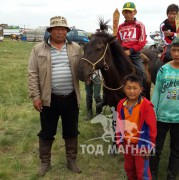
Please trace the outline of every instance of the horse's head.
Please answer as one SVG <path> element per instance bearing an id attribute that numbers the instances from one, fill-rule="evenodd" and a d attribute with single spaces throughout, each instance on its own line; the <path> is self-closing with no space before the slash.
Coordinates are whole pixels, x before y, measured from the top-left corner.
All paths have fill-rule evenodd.
<path id="1" fill-rule="evenodd" d="M 99 69 L 103 70 L 107 70 L 109 68 L 110 64 L 109 58 L 107 58 L 108 54 L 108 51 L 110 51 L 109 45 L 113 40 L 114 42 L 115 37 L 113 37 L 106 33 L 102 32 L 96 32 L 98 33 L 94 34 L 90 41 L 87 43 L 84 49 L 84 54 L 81 60 L 80 61 L 78 68 L 78 76 L 81 81 L 85 81 L 89 78 L 91 77 L 95 70 Z"/>

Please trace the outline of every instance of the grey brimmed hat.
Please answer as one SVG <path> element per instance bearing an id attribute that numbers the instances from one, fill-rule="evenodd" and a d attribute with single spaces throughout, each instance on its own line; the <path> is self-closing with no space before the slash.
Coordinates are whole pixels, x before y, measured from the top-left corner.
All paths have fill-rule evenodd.
<path id="1" fill-rule="evenodd" d="M 54 27 L 58 27 L 58 26 L 67 28 L 68 33 L 70 30 L 69 26 L 68 26 L 66 18 L 65 18 L 61 16 L 55 16 L 51 18 L 50 21 L 50 25 L 47 29 L 47 31 L 51 31 L 49 30 Z"/>

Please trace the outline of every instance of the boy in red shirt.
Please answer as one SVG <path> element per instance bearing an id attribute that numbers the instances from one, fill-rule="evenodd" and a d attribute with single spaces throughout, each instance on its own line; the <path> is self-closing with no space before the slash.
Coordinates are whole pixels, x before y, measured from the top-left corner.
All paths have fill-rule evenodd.
<path id="1" fill-rule="evenodd" d="M 154 149 L 155 145 L 155 140 L 157 132 L 156 125 L 156 118 L 152 103 L 144 97 L 141 96 L 141 94 L 143 89 L 142 84 L 142 79 L 137 75 L 128 75 L 124 82 L 124 91 L 127 97 L 121 100 L 117 106 L 117 110 L 118 116 L 116 124 L 116 137 L 117 141 L 116 142 L 119 152 L 121 152 L 121 149 L 124 156 L 124 167 L 128 180 L 151 180 L 151 174 L 149 166 L 149 156 Z"/>
<path id="2" fill-rule="evenodd" d="M 126 55 L 128 55 L 130 58 L 135 67 L 138 74 L 142 77 L 143 77 L 143 85 L 145 90 L 145 88 L 146 76 L 142 61 L 141 57 L 140 56 L 140 51 L 146 44 L 146 34 L 145 27 L 142 22 L 137 21 L 135 17 L 134 17 L 137 13 L 136 7 L 134 3 L 132 2 L 128 2 L 124 4 L 122 11 L 123 17 L 124 15 L 125 21 L 121 24 L 119 25 L 117 33 L 117 37 L 120 44 L 121 44 L 125 51 Z"/>

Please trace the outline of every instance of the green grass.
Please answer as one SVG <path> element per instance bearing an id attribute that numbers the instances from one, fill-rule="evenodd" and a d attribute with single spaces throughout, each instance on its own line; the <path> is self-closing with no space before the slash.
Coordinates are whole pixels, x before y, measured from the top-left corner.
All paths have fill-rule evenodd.
<path id="1" fill-rule="evenodd" d="M 38 141 L 37 134 L 39 130 L 39 114 L 34 110 L 31 102 L 28 97 L 27 84 L 27 65 L 31 50 L 35 43 L 30 43 L 19 41 L 11 41 L 5 38 L 5 42 L 0 42 L 0 123 L 0 179 L 5 180 L 35 180 L 39 179 L 50 180 L 50 179 L 57 180 L 62 179 L 69 180 L 73 179 L 78 180 L 84 179 L 85 180 L 107 180 L 111 179 L 118 180 L 123 180 L 123 159 L 122 155 L 117 155 L 115 158 L 108 154 L 107 153 L 108 143 L 103 142 L 102 140 L 98 140 L 88 143 L 84 142 L 89 139 L 101 136 L 103 133 L 102 125 L 98 124 L 92 124 L 88 121 L 84 121 L 84 117 L 86 113 L 85 102 L 85 92 L 83 82 L 81 85 L 82 103 L 80 108 L 79 127 L 80 132 L 79 139 L 79 146 L 78 163 L 84 173 L 78 174 L 74 174 L 65 168 L 66 161 L 64 149 L 64 142 L 61 136 L 61 123 L 59 120 L 58 130 L 52 151 L 52 169 L 47 173 L 45 177 L 40 178 L 36 175 L 39 163 L 38 146 Z M 96 145 L 103 144 L 105 155 L 83 154 L 80 145 L 83 144 L 89 145 L 92 144 Z M 159 180 L 165 179 L 168 157 L 168 139 L 167 139 L 160 165 L 160 176 Z"/>

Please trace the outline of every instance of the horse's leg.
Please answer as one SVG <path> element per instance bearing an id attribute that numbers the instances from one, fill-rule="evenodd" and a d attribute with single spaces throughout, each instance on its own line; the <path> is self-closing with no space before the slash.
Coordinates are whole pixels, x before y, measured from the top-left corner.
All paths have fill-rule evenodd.
<path id="1" fill-rule="evenodd" d="M 145 92 L 144 93 L 146 98 L 149 100 L 150 100 L 150 96 L 151 84 L 151 80 L 150 65 L 150 61 L 148 57 L 143 54 L 141 54 L 141 58 L 142 58 L 145 71 L 146 75 L 146 87 L 145 85 L 146 89 L 144 90 Z"/>

